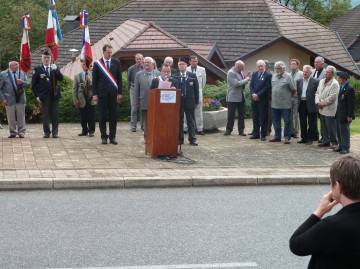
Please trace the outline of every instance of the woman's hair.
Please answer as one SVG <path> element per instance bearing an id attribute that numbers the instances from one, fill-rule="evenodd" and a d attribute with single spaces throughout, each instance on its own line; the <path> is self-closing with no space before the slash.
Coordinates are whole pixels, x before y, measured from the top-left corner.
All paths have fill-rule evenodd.
<path id="1" fill-rule="evenodd" d="M 332 164 L 330 170 L 330 177 L 331 185 L 334 186 L 336 182 L 339 182 L 342 187 L 343 193 L 346 197 L 352 200 L 360 200 L 360 159 L 351 156 L 347 156 L 339 159 Z"/>

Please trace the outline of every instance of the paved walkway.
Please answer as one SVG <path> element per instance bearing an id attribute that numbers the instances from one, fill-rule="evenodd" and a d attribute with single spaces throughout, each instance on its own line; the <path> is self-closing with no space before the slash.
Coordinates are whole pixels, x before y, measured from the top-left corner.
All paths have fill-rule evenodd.
<path id="1" fill-rule="evenodd" d="M 190 146 L 187 142 L 182 148 L 183 156 L 173 160 L 154 160 L 144 153 L 144 144 L 141 132 L 130 133 L 129 123 L 119 122 L 117 133 L 118 145 L 102 145 L 98 129 L 94 137 L 80 137 L 76 134 L 81 132 L 80 124 L 60 124 L 59 139 L 42 139 L 42 124 L 28 124 L 28 133 L 24 139 L 15 138 L 11 139 L 7 138 L 9 133 L 6 124 L 0 132 L 0 189 L 33 189 L 111 187 L 144 187 L 177 186 L 238 185 L 277 184 L 311 184 L 328 183 L 329 167 L 333 161 L 342 156 L 328 149 L 317 148 L 317 144 L 310 146 L 297 144 L 295 140 L 290 144 L 263 142 L 259 140 L 250 140 L 248 136 L 244 137 L 238 136 L 235 129 L 231 136 L 223 137 L 224 129 L 207 133 L 205 136 L 198 136 L 199 147 Z M 360 156 L 360 136 L 351 137 L 352 144 L 351 151 L 353 155 Z M 250 131 L 252 127 L 251 120 L 246 120 L 246 132 Z"/>

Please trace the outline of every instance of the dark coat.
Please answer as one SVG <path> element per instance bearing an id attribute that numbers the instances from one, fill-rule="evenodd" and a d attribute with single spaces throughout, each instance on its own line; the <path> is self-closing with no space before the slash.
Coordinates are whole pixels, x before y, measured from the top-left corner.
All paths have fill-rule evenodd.
<path id="1" fill-rule="evenodd" d="M 159 82 L 160 81 L 156 78 L 155 77 L 152 81 L 150 89 L 154 89 L 158 88 Z M 173 78 L 169 78 L 169 80 L 168 81 L 172 83 L 171 86 L 173 86 L 177 89 L 180 89 L 179 85 L 177 80 Z"/>
<path id="2" fill-rule="evenodd" d="M 262 75 L 261 79 L 259 79 L 259 73 L 260 72 L 256 71 L 252 73 L 251 80 L 249 87 L 250 91 L 250 94 L 256 94 L 260 99 L 261 102 L 263 100 L 268 102 L 270 94 L 271 90 L 271 82 L 272 74 L 267 71 L 265 71 Z"/>
<path id="3" fill-rule="evenodd" d="M 186 94 L 184 97 L 184 109 L 195 109 L 195 106 L 199 104 L 199 86 L 196 74 L 187 71 L 186 74 Z M 179 72 L 173 75 L 173 76 L 178 82 L 179 87 L 181 90 L 181 73 Z"/>
<path id="4" fill-rule="evenodd" d="M 336 114 L 335 116 L 337 120 L 343 123 L 347 123 L 348 122 L 347 117 L 349 117 L 353 119 L 355 119 L 355 99 L 356 101 L 355 95 L 355 91 L 353 87 L 353 86 L 348 83 L 347 82 L 344 89 L 339 91 L 338 100 L 338 104 Z"/>
<path id="5" fill-rule="evenodd" d="M 57 100 L 61 99 L 61 91 L 58 85 L 58 81 L 63 81 L 63 76 L 61 72 L 59 66 L 56 70 L 50 69 L 50 76 L 47 75 L 45 71 L 44 65 L 42 64 L 34 68 L 34 73 L 32 77 L 32 88 L 35 98 L 39 97 L 41 102 L 43 102 L 49 98 L 53 98 Z"/>
<path id="6" fill-rule="evenodd" d="M 319 82 L 320 81 L 313 77 L 309 77 L 309 81 L 308 86 L 306 92 L 306 105 L 308 113 L 314 113 L 318 112 L 318 108 L 315 103 L 315 93 L 316 93 Z M 296 82 L 297 93 L 298 99 L 298 110 L 299 112 L 301 98 L 303 85 L 303 79 L 298 79 Z"/>
<path id="7" fill-rule="evenodd" d="M 99 97 L 115 97 L 120 94 L 122 94 L 122 81 L 121 64 L 119 60 L 114 58 L 111 58 L 110 69 L 110 71 L 115 79 L 116 83 L 117 83 L 118 89 L 116 90 L 115 88 L 108 78 L 103 73 L 101 69 L 99 68 L 97 63 L 94 63 L 93 68 L 92 74 L 93 78 L 93 95 L 97 95 Z M 104 63 L 102 57 L 100 60 Z"/>
<path id="8" fill-rule="evenodd" d="M 295 232 L 290 239 L 290 248 L 293 253 L 300 256 L 312 255 L 308 268 L 309 269 L 360 269 L 360 201 L 344 207 L 334 215 L 324 218 L 320 220 L 317 216 L 311 215 Z"/>

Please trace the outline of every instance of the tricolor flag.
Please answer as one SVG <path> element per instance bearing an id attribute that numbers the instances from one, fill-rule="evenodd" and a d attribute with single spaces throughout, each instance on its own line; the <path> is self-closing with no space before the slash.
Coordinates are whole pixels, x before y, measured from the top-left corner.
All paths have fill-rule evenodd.
<path id="1" fill-rule="evenodd" d="M 58 47 L 59 41 L 63 40 L 62 39 L 62 35 L 59 22 L 58 19 L 55 2 L 54 0 L 50 0 L 50 4 L 48 18 L 47 29 L 45 39 L 45 46 L 49 48 L 51 50 L 53 57 L 53 61 L 56 62 L 58 57 Z"/>
<path id="2" fill-rule="evenodd" d="M 80 27 L 84 28 L 82 43 L 82 46 L 80 58 L 82 60 L 86 60 L 86 64 L 88 68 L 89 68 L 93 60 L 92 55 L 91 44 L 90 39 L 89 30 L 87 22 L 88 13 L 86 10 L 82 10 L 81 12 L 80 10 Z"/>
<path id="3" fill-rule="evenodd" d="M 31 66 L 31 60 L 30 47 L 29 40 L 28 31 L 30 28 L 30 15 L 26 12 L 22 18 L 22 22 L 23 32 L 21 44 L 20 61 L 20 68 L 26 73 L 30 70 Z"/>

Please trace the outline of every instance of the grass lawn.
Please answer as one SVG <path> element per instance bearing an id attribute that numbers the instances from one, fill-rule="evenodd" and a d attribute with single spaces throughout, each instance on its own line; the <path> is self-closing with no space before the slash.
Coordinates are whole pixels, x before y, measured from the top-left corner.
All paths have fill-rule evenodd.
<path id="1" fill-rule="evenodd" d="M 356 118 L 355 121 L 354 119 L 350 125 L 350 129 L 351 135 L 355 135 L 360 134 L 360 118 Z"/>

